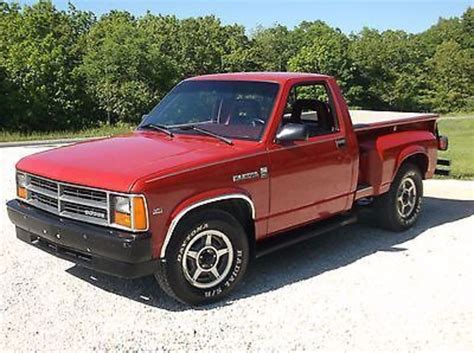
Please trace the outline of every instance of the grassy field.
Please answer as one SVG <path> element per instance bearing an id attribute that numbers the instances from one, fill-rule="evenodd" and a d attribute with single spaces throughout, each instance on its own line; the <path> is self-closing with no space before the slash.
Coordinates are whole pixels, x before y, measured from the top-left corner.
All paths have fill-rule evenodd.
<path id="1" fill-rule="evenodd" d="M 452 164 L 451 169 L 452 173 L 451 177 L 459 179 L 474 179 L 474 112 L 467 114 L 456 114 L 443 117 L 439 122 L 439 127 L 440 133 L 449 137 L 450 146 L 448 151 L 440 153 L 440 157 L 451 158 Z M 98 128 L 88 129 L 78 131 L 60 131 L 44 133 L 38 133 L 24 134 L 12 132 L 6 132 L 0 131 L 0 142 L 41 140 L 52 139 L 90 137 L 115 135 L 130 131 L 134 127 L 130 126 L 106 126 Z"/>
<path id="2" fill-rule="evenodd" d="M 110 125 L 112 126 L 106 126 L 95 128 L 85 129 L 77 131 L 63 131 L 41 132 L 35 132 L 26 134 L 15 132 L 0 131 L 0 142 L 24 141 L 43 140 L 47 140 L 69 138 L 77 138 L 94 137 L 115 135 L 131 131 L 134 127 L 125 125 L 117 126 Z"/>
<path id="3" fill-rule="evenodd" d="M 440 152 L 440 157 L 450 158 L 451 162 L 451 177 L 459 179 L 474 179 L 474 113 L 469 115 L 461 115 L 453 117 L 444 117 L 439 122 L 439 128 L 440 134 L 448 136 L 449 140 L 449 149 L 445 152 Z"/>

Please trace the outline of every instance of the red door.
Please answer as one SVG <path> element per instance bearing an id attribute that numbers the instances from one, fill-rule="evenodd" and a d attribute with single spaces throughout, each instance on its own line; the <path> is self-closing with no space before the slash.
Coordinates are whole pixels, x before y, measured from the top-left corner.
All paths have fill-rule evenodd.
<path id="1" fill-rule="evenodd" d="M 307 125 L 311 136 L 305 141 L 294 141 L 281 144 L 273 142 L 269 149 L 270 203 L 270 212 L 268 226 L 268 234 L 320 219 L 322 219 L 345 210 L 350 205 L 349 198 L 351 194 L 353 163 L 354 155 L 348 152 L 344 132 L 339 128 L 341 123 L 336 117 L 329 93 L 323 84 L 306 84 L 293 87 L 288 98 L 287 111 L 282 121 L 282 125 L 288 122 Z"/>
<path id="2" fill-rule="evenodd" d="M 314 137 L 306 141 L 299 141 L 290 146 L 273 145 L 269 153 L 270 189 L 270 216 L 268 226 L 268 233 L 272 233 L 301 224 L 320 219 L 345 210 L 350 195 L 352 168 L 352 159 L 343 146 L 338 148 L 336 141 L 341 144 L 343 137 L 340 133 L 324 136 Z"/>

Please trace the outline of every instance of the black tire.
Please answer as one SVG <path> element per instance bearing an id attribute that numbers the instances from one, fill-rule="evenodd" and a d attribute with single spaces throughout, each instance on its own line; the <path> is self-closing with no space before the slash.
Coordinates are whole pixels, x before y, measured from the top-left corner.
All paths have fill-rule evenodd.
<path id="1" fill-rule="evenodd" d="M 191 305 L 197 305 L 215 302 L 220 300 L 232 291 L 245 274 L 249 261 L 249 248 L 247 236 L 241 224 L 230 213 L 220 210 L 203 210 L 192 214 L 181 221 L 176 228 L 167 247 L 164 261 L 161 261 L 159 269 L 154 275 L 163 290 L 169 295 L 179 301 Z M 196 280 L 192 278 L 198 270 L 201 271 Z M 211 245 L 206 242 L 210 233 Z M 221 277 L 215 276 L 211 271 L 216 271 Z M 220 255 L 216 252 L 225 252 L 227 248 L 227 253 Z M 193 257 L 189 256 L 192 252 Z M 205 286 L 204 288 L 196 286 Z"/>
<path id="2" fill-rule="evenodd" d="M 405 163 L 400 168 L 392 183 L 388 192 L 376 198 L 374 202 L 374 209 L 378 225 L 383 228 L 391 231 L 398 232 L 406 230 L 414 225 L 420 216 L 422 203 L 423 190 L 423 186 L 421 173 L 418 167 L 410 163 Z M 406 188 L 413 186 L 416 194 L 407 193 Z"/>

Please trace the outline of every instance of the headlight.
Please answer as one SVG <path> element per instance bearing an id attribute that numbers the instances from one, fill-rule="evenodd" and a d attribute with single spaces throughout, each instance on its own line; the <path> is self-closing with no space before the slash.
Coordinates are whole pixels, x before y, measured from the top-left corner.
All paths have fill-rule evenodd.
<path id="1" fill-rule="evenodd" d="M 27 182 L 27 178 L 25 174 L 20 172 L 17 172 L 16 176 L 17 190 L 17 196 L 22 199 L 26 199 L 27 197 L 27 192 L 26 188 Z"/>
<path id="2" fill-rule="evenodd" d="M 115 196 L 114 197 L 114 211 L 126 214 L 131 214 L 130 199 L 129 197 Z"/>
<path id="3" fill-rule="evenodd" d="M 148 229 L 146 207 L 144 197 L 140 196 L 134 196 L 112 195 L 111 202 L 111 206 L 112 222 L 118 225 L 135 230 L 144 230 Z"/>

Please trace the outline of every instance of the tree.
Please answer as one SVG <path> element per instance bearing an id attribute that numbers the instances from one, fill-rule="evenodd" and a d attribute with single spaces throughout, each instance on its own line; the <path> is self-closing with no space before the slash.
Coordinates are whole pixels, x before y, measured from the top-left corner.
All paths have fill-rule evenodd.
<path id="1" fill-rule="evenodd" d="M 292 42 L 291 32 L 284 26 L 280 25 L 276 25 L 269 28 L 258 27 L 252 36 L 251 47 L 248 54 L 255 70 L 264 71 L 286 71 L 289 69 L 288 64 L 289 59 L 297 52 Z"/>
<path id="2" fill-rule="evenodd" d="M 173 67 L 155 44 L 148 38 L 137 20 L 127 12 L 113 11 L 99 20 L 88 33 L 85 39 L 85 54 L 79 71 L 86 82 L 87 90 L 96 102 L 99 109 L 105 112 L 106 120 L 109 124 L 114 121 L 138 122 L 142 114 L 146 113 L 157 100 L 163 96 L 170 85 L 170 81 L 174 76 Z"/>
<path id="3" fill-rule="evenodd" d="M 469 7 L 462 16 L 462 21 L 461 25 L 462 29 L 462 37 L 461 41 L 463 48 L 467 49 L 474 50 L 474 9 L 471 7 Z"/>
<path id="4" fill-rule="evenodd" d="M 79 125 L 80 89 L 75 81 L 74 70 L 80 60 L 79 50 L 76 46 L 79 30 L 78 24 L 74 22 L 78 15 L 85 16 L 71 8 L 69 12 L 59 11 L 48 1 L 40 1 L 32 6 L 25 6 L 22 10 L 16 5 L 9 6 L 2 3 L 0 26 L 1 31 L 0 42 L 2 65 L 5 77 L 9 81 L 8 85 L 21 104 L 17 104 L 10 109 L 8 126 L 16 129 L 29 130 L 38 130 L 61 129 Z"/>
<path id="5" fill-rule="evenodd" d="M 13 131 L 76 129 L 105 122 L 135 122 L 154 105 L 171 87 L 184 78 L 207 73 L 241 71 L 297 71 L 316 72 L 336 76 L 350 106 L 370 109 L 451 111 L 473 109 L 474 11 L 470 6 L 462 16 L 440 20 L 423 33 L 413 34 L 390 30 L 381 32 L 367 28 L 358 33 L 347 35 L 321 21 L 304 21 L 292 29 L 277 24 L 268 28 L 258 27 L 249 37 L 243 25 L 225 25 L 215 16 L 180 19 L 176 17 L 147 14 L 138 18 L 121 11 L 111 11 L 98 19 L 90 12 L 79 11 L 71 5 L 67 11 L 58 11 L 49 0 L 40 0 L 32 5 L 0 2 L 0 128 Z"/>
<path id="6" fill-rule="evenodd" d="M 349 40 L 340 30 L 331 28 L 322 22 L 318 21 L 312 24 L 305 22 L 299 27 L 295 31 L 301 45 L 301 49 L 289 61 L 289 68 L 291 71 L 312 72 L 335 76 L 350 103 L 353 99 L 354 93 L 357 88 L 354 84 L 353 77 L 353 70 L 351 60 L 349 56 Z"/>
<path id="7" fill-rule="evenodd" d="M 459 111 L 467 108 L 474 109 L 474 79 L 474 59 L 471 51 L 461 48 L 460 44 L 452 40 L 448 40 L 439 45 L 433 58 L 428 61 L 431 71 L 431 79 L 429 88 L 426 94 L 426 99 L 433 109 L 439 112 Z"/>
<path id="8" fill-rule="evenodd" d="M 223 65 L 223 58 L 226 54 L 226 37 L 225 28 L 221 25 L 220 20 L 213 16 L 204 16 L 206 17 L 189 18 L 179 21 L 175 36 L 171 41 L 171 51 L 178 63 L 180 77 L 187 77 L 216 72 L 220 71 Z"/>
<path id="9" fill-rule="evenodd" d="M 245 33 L 245 28 L 240 25 L 227 25 L 222 29 L 224 40 L 224 52 L 221 58 L 221 66 L 219 71 L 224 72 L 231 72 L 254 71 L 257 70 L 248 51 L 253 47 L 251 42 Z"/>
<path id="10" fill-rule="evenodd" d="M 355 81 L 361 89 L 354 99 L 356 105 L 369 108 L 384 109 L 418 110 L 423 108 L 419 100 L 418 91 L 424 87 L 424 78 L 426 54 L 421 49 L 420 44 L 414 36 L 401 31 L 385 31 L 381 33 L 376 30 L 365 28 L 358 34 L 351 37 L 350 55 L 355 71 Z"/>

